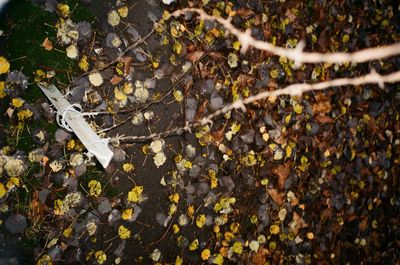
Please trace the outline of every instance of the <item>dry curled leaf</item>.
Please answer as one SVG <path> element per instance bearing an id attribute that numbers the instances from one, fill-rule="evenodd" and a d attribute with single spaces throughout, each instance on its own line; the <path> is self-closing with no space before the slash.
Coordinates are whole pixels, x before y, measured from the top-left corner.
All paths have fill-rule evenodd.
<path id="1" fill-rule="evenodd" d="M 42 45 L 47 51 L 51 51 L 53 49 L 53 45 L 51 41 L 46 37 L 42 44 Z"/>
<path id="2" fill-rule="evenodd" d="M 284 193 L 280 193 L 276 190 L 278 189 L 267 189 L 267 192 L 273 201 L 279 206 L 283 205 L 284 199 L 283 200 Z"/>
<path id="3" fill-rule="evenodd" d="M 131 64 L 133 60 L 133 58 L 129 56 L 125 56 L 121 58 L 120 61 L 123 62 L 124 66 L 124 76 L 130 75 L 129 74 L 131 70 Z"/>
<path id="4" fill-rule="evenodd" d="M 272 172 L 278 176 L 278 187 L 279 189 L 283 189 L 286 180 L 289 175 L 292 162 L 288 162 L 286 164 L 280 165 L 276 168 Z"/>

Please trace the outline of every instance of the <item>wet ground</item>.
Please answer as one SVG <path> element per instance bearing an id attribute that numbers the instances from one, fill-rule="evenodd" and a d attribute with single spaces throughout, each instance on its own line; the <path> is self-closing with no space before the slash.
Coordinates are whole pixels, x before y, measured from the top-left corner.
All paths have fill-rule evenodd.
<path id="1" fill-rule="evenodd" d="M 32 256 L 39 260 L 49 257 L 62 264 L 151 264 L 159 261 L 166 264 L 199 264 L 203 263 L 226 264 L 287 264 L 378 263 L 395 264 L 399 259 L 399 163 L 399 86 L 387 85 L 383 91 L 376 86 L 337 89 L 307 94 L 300 98 L 272 98 L 249 105 L 246 112 L 238 111 L 219 116 L 208 126 L 199 126 L 179 135 L 161 135 L 174 128 L 197 121 L 235 99 L 304 80 L 329 79 L 363 74 L 372 67 L 384 72 L 395 70 L 400 61 L 397 56 L 385 62 L 358 66 L 308 65 L 299 70 L 287 61 L 253 50 L 241 55 L 235 38 L 227 37 L 216 23 L 201 23 L 190 16 L 171 21 L 164 12 L 191 4 L 184 2 L 167 6 L 156 0 L 140 1 L 66 1 L 70 8 L 68 16 L 73 22 L 89 21 L 92 35 L 78 40 L 79 58 L 71 60 L 65 56 L 65 45 L 60 45 L 55 36 L 63 9 L 55 12 L 54 1 L 37 1 L 34 7 L 26 0 L 19 6 L 15 3 L 6 10 L 7 18 L 0 25 L 6 29 L 1 41 L 0 53 L 9 59 L 12 69 L 19 69 L 29 76 L 29 88 L 21 96 L 41 113 L 15 137 L 15 118 L 3 116 L 0 132 L 7 136 L 0 140 L 2 155 L 10 156 L 18 150 L 30 153 L 33 147 L 42 149 L 50 162 L 32 163 L 22 179 L 25 186 L 8 190 L 6 199 L 1 198 L 3 221 L 20 213 L 28 217 L 29 228 L 10 236 L 10 227 L 2 225 L 0 264 L 32 264 L 21 256 Z M 299 39 L 306 39 L 309 49 L 326 52 L 328 47 L 351 49 L 399 40 L 398 12 L 389 4 L 375 4 L 370 9 L 358 2 L 350 19 L 348 4 L 342 2 L 323 5 L 319 1 L 279 3 L 257 1 L 211 2 L 202 8 L 211 13 L 229 15 L 233 8 L 237 13 L 232 22 L 238 27 L 254 26 L 253 34 L 281 46 L 291 45 Z M 51 81 L 65 93 L 70 93 L 69 100 L 82 105 L 85 111 L 100 110 L 112 113 L 93 117 L 97 129 L 112 128 L 104 136 L 112 138 L 160 134 L 166 162 L 156 167 L 155 137 L 146 140 L 132 139 L 111 142 L 117 155 L 105 171 L 100 164 L 72 166 L 72 156 L 84 151 L 77 145 L 69 148 L 75 137 L 59 128 L 42 105 L 47 101 L 36 86 L 37 69 L 56 71 Z M 142 86 L 148 86 L 149 99 L 140 103 L 133 92 L 120 95 L 128 97 L 127 104 L 117 99 L 117 93 L 127 83 L 132 83 L 136 92 Z M 77 191 L 84 195 L 81 202 L 62 214 L 55 214 L 57 201 Z M 154 21 L 160 21 L 164 14 L 164 22 L 141 44 L 124 54 L 129 63 L 104 65 L 115 60 L 124 49 L 152 32 Z M 128 6 L 128 15 L 113 27 L 109 21 L 110 11 Z M 102 86 L 95 86 L 87 75 L 91 69 L 99 69 L 104 80 Z M 142 186 L 144 192 L 133 202 L 128 199 L 134 188 Z M 43 41 L 47 36 L 56 47 L 50 53 L 43 50 Z M 136 125 L 132 121 L 138 113 L 155 116 Z M 133 207 L 135 220 L 121 220 L 121 214 Z M 5 113 L 11 105 L 11 96 L 0 102 L 0 110 Z M 368 9 L 375 21 L 371 22 L 356 14 Z M 57 174 L 49 164 L 60 160 L 64 167 Z M 88 184 L 94 180 L 102 184 L 98 195 Z M 124 240 L 118 232 L 122 224 L 131 231 Z M 38 142 L 35 136 L 38 129 L 46 131 L 46 139 Z M 89 70 L 78 66 L 84 55 L 88 57 Z M 134 166 L 134 171 L 124 170 L 126 162 Z M 389 22 L 381 21 L 383 11 L 389 18 Z M 114 48 L 116 34 L 122 42 Z M 10 176 L 3 174 L 2 183 L 9 181 Z M 5 146 L 12 146 L 6 155 Z M 353 18 L 360 25 L 354 27 Z M 95 229 L 89 225 L 94 219 Z"/>

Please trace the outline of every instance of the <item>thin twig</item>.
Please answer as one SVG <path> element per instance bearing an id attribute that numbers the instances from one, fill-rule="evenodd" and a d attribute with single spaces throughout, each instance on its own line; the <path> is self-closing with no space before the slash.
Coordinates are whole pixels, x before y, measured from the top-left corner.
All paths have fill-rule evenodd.
<path id="1" fill-rule="evenodd" d="M 98 68 L 93 69 L 84 73 L 78 77 L 74 79 L 67 88 L 67 89 L 71 87 L 76 81 L 92 73 L 96 72 L 101 71 L 107 68 L 121 60 L 126 53 L 131 50 L 135 48 L 146 41 L 155 31 L 155 27 L 153 27 L 153 29 L 147 34 L 139 40 L 126 48 L 116 59 Z"/>
<path id="2" fill-rule="evenodd" d="M 237 37 L 242 47 L 240 52 L 245 53 L 250 46 L 260 50 L 267 51 L 275 55 L 285 57 L 295 61 L 295 65 L 299 67 L 301 63 L 338 63 L 340 64 L 348 62 L 360 63 L 369 61 L 382 59 L 394 56 L 400 54 L 400 43 L 397 43 L 380 47 L 368 48 L 351 53 L 341 52 L 328 53 L 308 52 L 304 52 L 305 43 L 302 39 L 299 43 L 296 48 L 290 49 L 276 46 L 270 43 L 263 41 L 254 39 L 251 35 L 251 29 L 249 29 L 244 32 L 233 26 L 231 22 L 232 17 L 225 19 L 222 17 L 218 17 L 207 14 L 204 10 L 195 8 L 185 8 L 174 11 L 171 15 L 175 17 L 191 12 L 198 13 L 201 20 L 216 21 L 225 27 L 229 32 Z"/>
<path id="3" fill-rule="evenodd" d="M 161 138 L 173 135 L 179 135 L 196 127 L 207 124 L 212 124 L 214 119 L 218 116 L 235 109 L 241 109 L 246 112 L 245 106 L 256 101 L 265 99 L 272 96 L 280 96 L 284 95 L 299 96 L 307 92 L 312 91 L 323 90 L 328 88 L 348 85 L 355 86 L 369 84 L 378 84 L 382 89 L 385 83 L 394 83 L 400 81 L 400 71 L 395 72 L 387 75 L 381 75 L 374 71 L 372 71 L 368 74 L 363 76 L 352 78 L 341 78 L 313 84 L 301 83 L 293 84 L 278 90 L 272 91 L 265 91 L 247 98 L 238 100 L 222 108 L 194 123 L 188 123 L 182 127 L 176 127 L 170 130 L 159 133 L 154 133 L 147 136 L 124 136 L 115 137 L 119 140 L 122 141 L 145 142 L 154 139 Z"/>

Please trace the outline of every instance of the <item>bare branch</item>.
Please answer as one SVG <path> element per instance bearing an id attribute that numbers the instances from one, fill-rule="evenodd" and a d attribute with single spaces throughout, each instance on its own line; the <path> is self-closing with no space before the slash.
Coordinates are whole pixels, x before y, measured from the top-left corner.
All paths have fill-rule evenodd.
<path id="1" fill-rule="evenodd" d="M 189 12 L 193 12 L 198 13 L 201 20 L 216 21 L 225 27 L 229 32 L 237 37 L 242 46 L 241 52 L 246 52 L 250 46 L 254 47 L 257 49 L 267 51 L 278 56 L 286 57 L 286 58 L 294 60 L 296 65 L 298 66 L 302 63 L 340 63 L 352 62 L 359 63 L 391 57 L 400 54 L 400 43 L 397 43 L 380 47 L 368 48 L 352 53 L 338 52 L 330 53 L 304 52 L 303 49 L 305 45 L 304 41 L 300 41 L 297 47 L 290 49 L 279 47 L 267 42 L 254 39 L 251 35 L 249 30 L 244 32 L 238 29 L 231 24 L 231 19 L 227 19 L 210 15 L 201 9 L 193 8 L 186 8 L 174 11 L 171 15 L 175 17 L 182 15 Z"/>
<path id="2" fill-rule="evenodd" d="M 381 75 L 374 71 L 370 71 L 372 72 L 363 76 L 352 78 L 341 78 L 313 84 L 302 83 L 293 84 L 274 91 L 265 91 L 247 98 L 238 100 L 203 118 L 197 122 L 185 125 L 184 127 L 177 127 L 164 132 L 147 136 L 129 136 L 117 137 L 117 140 L 126 141 L 134 141 L 138 142 L 147 141 L 158 138 L 166 137 L 172 135 L 180 134 L 186 131 L 189 131 L 193 128 L 209 123 L 218 116 L 235 109 L 240 109 L 245 110 L 245 106 L 256 101 L 262 100 L 272 96 L 281 96 L 283 95 L 298 96 L 310 91 L 314 91 L 323 90 L 328 88 L 348 85 L 355 86 L 369 84 L 377 84 L 382 87 L 386 83 L 395 83 L 400 81 L 400 71 L 395 72 L 387 75 Z"/>

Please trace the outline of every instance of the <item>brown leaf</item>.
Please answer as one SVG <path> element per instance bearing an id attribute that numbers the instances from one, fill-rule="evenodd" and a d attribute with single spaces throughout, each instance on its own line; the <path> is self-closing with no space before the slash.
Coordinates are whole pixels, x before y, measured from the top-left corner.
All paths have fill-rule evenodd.
<path id="1" fill-rule="evenodd" d="M 264 23 L 263 26 L 263 34 L 266 39 L 270 37 L 272 34 L 272 29 L 270 23 Z"/>
<path id="2" fill-rule="evenodd" d="M 317 42 L 320 47 L 322 52 L 323 52 L 327 51 L 328 43 L 328 39 L 327 35 L 328 31 L 328 27 L 326 27 L 320 34 L 318 38 L 318 40 Z"/>
<path id="3" fill-rule="evenodd" d="M 240 74 L 237 79 L 238 83 L 239 83 L 239 87 L 243 87 L 248 86 L 252 87 L 253 86 L 255 82 L 255 78 L 253 76 L 245 74 Z"/>
<path id="4" fill-rule="evenodd" d="M 252 264 L 257 265 L 262 265 L 266 264 L 267 260 L 266 258 L 268 250 L 264 249 L 261 245 L 258 250 L 258 251 L 251 255 L 250 260 Z"/>
<path id="5" fill-rule="evenodd" d="M 115 85 L 119 83 L 122 79 L 123 78 L 117 75 L 114 75 L 111 79 L 111 81 L 110 79 L 111 84 Z"/>
<path id="6" fill-rule="evenodd" d="M 254 14 L 254 12 L 252 10 L 243 8 L 239 8 L 241 9 L 236 10 L 236 14 L 242 17 L 247 17 Z"/>
<path id="7" fill-rule="evenodd" d="M 46 37 L 42 44 L 42 45 L 47 51 L 51 51 L 53 49 L 53 45 L 51 41 Z"/>
<path id="8" fill-rule="evenodd" d="M 286 164 L 280 165 L 273 170 L 273 173 L 277 175 L 278 177 L 278 187 L 279 189 L 283 189 L 285 182 L 290 172 L 291 162 L 287 162 Z"/>
<path id="9" fill-rule="evenodd" d="M 297 17 L 293 12 L 291 9 L 287 9 L 285 13 L 285 17 L 286 16 L 288 17 L 290 22 L 292 23 Z"/>
<path id="10" fill-rule="evenodd" d="M 360 231 L 364 231 L 367 228 L 368 224 L 368 218 L 366 215 L 365 217 L 361 217 L 361 220 L 359 224 L 359 229 Z"/>
<path id="11" fill-rule="evenodd" d="M 132 64 L 133 58 L 129 56 L 125 56 L 120 59 L 120 61 L 124 63 L 124 76 L 126 76 L 130 74 L 131 62 Z"/>
<path id="12" fill-rule="evenodd" d="M 308 225 L 300 215 L 295 212 L 293 212 L 293 226 L 290 225 L 289 227 L 292 228 L 289 230 L 295 234 L 297 234 L 300 229 L 303 228 L 307 227 Z"/>
<path id="13" fill-rule="evenodd" d="M 40 223 L 43 218 L 44 214 L 45 206 L 40 203 L 38 199 L 38 193 L 36 190 L 33 194 L 33 198 L 30 203 L 29 220 L 31 220 L 32 224 L 34 225 Z"/>
<path id="14" fill-rule="evenodd" d="M 219 144 L 223 141 L 225 133 L 225 129 L 227 125 L 227 121 L 221 128 L 216 131 L 212 132 L 212 135 L 214 139 L 214 144 L 215 146 L 219 146 Z"/>
<path id="15" fill-rule="evenodd" d="M 208 99 L 205 99 L 198 109 L 198 110 L 195 117 L 195 121 L 199 121 L 203 116 L 205 110 L 208 103 Z"/>
<path id="16" fill-rule="evenodd" d="M 254 26 L 259 26 L 261 24 L 262 20 L 262 18 L 260 14 L 259 14 L 255 16 L 254 19 Z"/>
<path id="17" fill-rule="evenodd" d="M 283 196 L 284 198 L 284 193 L 280 193 L 276 190 L 278 189 L 268 189 L 267 187 L 267 192 L 273 201 L 280 206 L 282 205 L 284 201 Z"/>
<path id="18" fill-rule="evenodd" d="M 312 109 L 313 113 L 315 114 L 324 113 L 322 114 L 329 113 L 331 111 L 332 107 L 329 101 L 318 101 L 317 103 L 313 104 Z"/>
<path id="19" fill-rule="evenodd" d="M 205 53 L 202 51 L 195 51 L 191 53 L 189 53 L 187 57 L 190 62 L 193 63 L 197 62 L 203 55 Z"/>
<path id="20" fill-rule="evenodd" d="M 317 115 L 315 118 L 319 123 L 335 123 L 335 120 L 332 118 L 328 116 L 321 115 Z"/>

